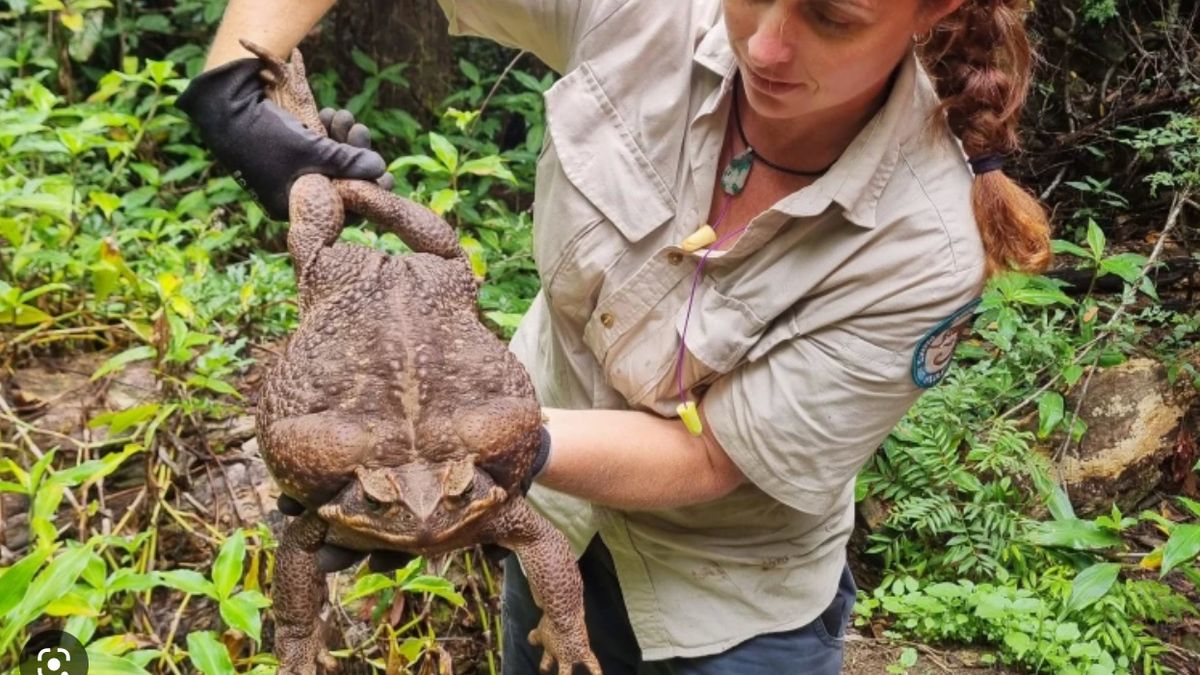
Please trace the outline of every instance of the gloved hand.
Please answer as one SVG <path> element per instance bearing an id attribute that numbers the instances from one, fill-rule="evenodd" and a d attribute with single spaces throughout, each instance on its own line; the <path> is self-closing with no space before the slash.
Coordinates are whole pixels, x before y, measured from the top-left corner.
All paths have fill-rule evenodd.
<path id="1" fill-rule="evenodd" d="M 176 101 L 176 106 L 192 119 L 209 149 L 243 187 L 250 191 L 271 217 L 285 220 L 288 215 L 288 194 L 293 181 L 301 175 L 319 173 L 337 178 L 375 180 L 385 175 L 386 164 L 380 155 L 364 147 L 323 137 L 304 127 L 300 121 L 265 98 L 264 84 L 259 75 L 262 65 L 256 57 L 233 61 L 203 73 L 194 79 Z M 360 140 L 366 129 L 356 131 L 351 116 L 351 124 L 345 128 L 343 138 Z"/>

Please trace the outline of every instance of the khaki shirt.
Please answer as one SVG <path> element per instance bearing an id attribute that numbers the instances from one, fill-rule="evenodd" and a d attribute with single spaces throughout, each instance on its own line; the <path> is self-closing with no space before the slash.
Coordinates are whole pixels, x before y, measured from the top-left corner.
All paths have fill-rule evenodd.
<path id="1" fill-rule="evenodd" d="M 912 55 L 905 59 L 886 103 L 826 175 L 760 214 L 731 248 L 710 255 L 698 286 L 686 338 L 685 386 L 701 404 L 714 435 L 750 482 L 718 501 L 672 510 L 629 512 L 604 508 L 538 486 L 529 494 L 534 505 L 567 534 L 578 554 L 597 531 L 612 553 L 633 628 L 646 660 L 717 653 L 758 634 L 798 628 L 811 622 L 833 599 L 854 519 L 854 476 L 922 392 L 940 374 L 955 341 L 949 318 L 970 318 L 966 306 L 981 292 L 984 258 L 969 199 L 972 177 L 959 144 L 933 112 L 938 100 L 928 77 Z M 542 288 L 510 346 L 530 372 L 543 406 L 565 408 L 643 409 L 674 418 L 676 406 L 675 364 L 693 273 L 702 252 L 687 254 L 677 244 L 705 222 L 727 120 L 735 63 L 717 0 L 441 0 L 454 34 L 478 35 L 531 51 L 564 76 L 545 94 L 548 134 L 538 165 L 534 210 L 534 247 Z"/>

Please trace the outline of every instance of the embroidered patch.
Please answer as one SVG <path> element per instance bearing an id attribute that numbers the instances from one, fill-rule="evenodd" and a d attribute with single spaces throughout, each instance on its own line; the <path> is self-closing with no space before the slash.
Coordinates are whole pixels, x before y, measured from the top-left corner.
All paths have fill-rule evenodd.
<path id="1" fill-rule="evenodd" d="M 974 311 L 980 300 L 976 298 L 939 323 L 922 338 L 915 350 L 912 365 L 912 378 L 918 387 L 929 388 L 937 384 L 947 373 L 956 347 L 960 338 L 969 331 Z"/>

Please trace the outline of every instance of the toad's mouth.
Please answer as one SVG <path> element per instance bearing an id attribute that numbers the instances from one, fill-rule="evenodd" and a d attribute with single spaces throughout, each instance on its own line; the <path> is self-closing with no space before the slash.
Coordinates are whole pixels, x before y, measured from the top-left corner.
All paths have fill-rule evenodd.
<path id="1" fill-rule="evenodd" d="M 495 508 L 509 499 L 508 492 L 494 485 L 479 499 L 472 502 L 463 509 L 452 526 L 446 527 L 435 521 L 424 521 L 405 528 L 404 532 L 390 532 L 381 527 L 400 523 L 393 519 L 348 512 L 341 504 L 328 503 L 318 508 L 318 515 L 327 522 L 342 526 L 403 550 L 416 550 L 443 544 L 459 535 L 463 530 L 476 523 Z"/>

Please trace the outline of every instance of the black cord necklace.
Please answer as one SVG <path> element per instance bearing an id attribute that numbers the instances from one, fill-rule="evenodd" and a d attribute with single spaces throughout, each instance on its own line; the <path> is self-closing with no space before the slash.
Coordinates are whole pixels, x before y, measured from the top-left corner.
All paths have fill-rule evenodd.
<path id="1" fill-rule="evenodd" d="M 744 131 L 741 119 L 738 88 L 741 83 L 740 71 L 735 76 L 733 96 L 733 114 L 739 137 L 746 149 L 732 158 L 722 177 L 722 187 L 729 195 L 736 195 L 743 189 L 753 163 L 756 160 L 777 171 L 791 175 L 810 178 L 818 178 L 826 173 L 837 160 L 818 171 L 803 171 L 783 166 L 770 161 L 757 152 L 749 142 Z"/>

